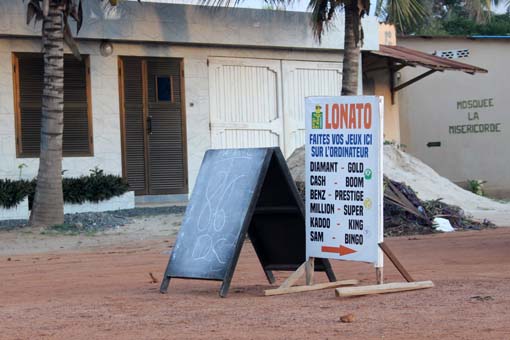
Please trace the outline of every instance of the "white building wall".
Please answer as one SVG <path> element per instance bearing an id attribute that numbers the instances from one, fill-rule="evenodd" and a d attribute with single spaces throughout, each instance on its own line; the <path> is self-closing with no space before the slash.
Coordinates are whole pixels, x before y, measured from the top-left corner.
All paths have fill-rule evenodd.
<path id="1" fill-rule="evenodd" d="M 508 66 L 510 58 L 510 39 L 499 40 L 495 39 L 438 38 L 426 39 L 418 37 L 407 37 L 399 40 L 399 45 L 429 53 L 451 50 L 469 49 L 470 53 L 468 57 L 453 60 L 470 64 L 487 69 L 488 73 L 471 75 L 461 72 L 437 72 L 400 91 L 400 111 L 402 143 L 406 145 L 408 151 L 428 164 L 442 175 L 455 182 L 461 183 L 473 179 L 488 181 L 485 186 L 488 193 L 497 197 L 510 198 L 510 173 L 507 169 L 510 161 L 510 150 L 508 146 L 510 135 L 510 117 L 509 113 L 510 101 L 510 70 Z M 470 133 L 450 133 L 450 126 L 481 124 L 499 123 L 499 132 Z M 459 101 L 492 99 L 493 106 L 475 109 L 462 109 L 457 106 Z M 425 69 L 408 67 L 400 71 L 402 83 L 425 71 Z M 441 142 L 441 147 L 427 147 L 428 142 Z"/>
<path id="2" fill-rule="evenodd" d="M 94 157 L 65 157 L 63 161 L 63 169 L 67 170 L 65 176 L 73 177 L 88 174 L 89 170 L 97 166 L 109 173 L 121 175 L 122 168 L 118 73 L 118 56 L 145 56 L 183 58 L 184 62 L 185 99 L 187 130 L 187 145 L 189 188 L 191 193 L 205 151 L 211 147 L 210 118 L 208 57 L 260 58 L 265 59 L 339 62 L 343 59 L 340 51 L 305 51 L 269 49 L 196 47 L 161 44 L 113 43 L 115 53 L 107 58 L 99 55 L 99 41 L 81 41 L 79 44 L 81 52 L 90 56 L 94 153 Z M 14 39 L 0 38 L 0 178 L 18 178 L 19 172 L 17 166 L 22 163 L 28 164 L 21 174 L 23 178 L 32 178 L 36 176 L 38 168 L 38 160 L 33 158 L 16 158 L 14 104 L 13 99 L 12 52 L 40 52 L 40 42 L 36 39 Z"/>
<path id="3" fill-rule="evenodd" d="M 117 58 L 112 56 L 107 58 L 100 56 L 96 48 L 91 44 L 85 44 L 80 47 L 83 54 L 90 54 L 92 106 L 92 122 L 94 141 L 94 157 L 65 157 L 63 161 L 63 169 L 66 170 L 65 176 L 73 177 L 89 174 L 89 170 L 97 166 L 109 173 L 121 175 L 121 153 L 119 115 L 119 100 L 117 66 Z M 41 52 L 40 42 L 34 39 L 26 40 L 14 40 L 0 39 L 0 174 L 0 178 L 9 178 L 14 179 L 19 177 L 18 165 L 23 164 L 28 166 L 22 170 L 22 178 L 31 179 L 37 175 L 38 167 L 38 158 L 16 158 L 14 92 L 13 81 L 12 52 Z"/>

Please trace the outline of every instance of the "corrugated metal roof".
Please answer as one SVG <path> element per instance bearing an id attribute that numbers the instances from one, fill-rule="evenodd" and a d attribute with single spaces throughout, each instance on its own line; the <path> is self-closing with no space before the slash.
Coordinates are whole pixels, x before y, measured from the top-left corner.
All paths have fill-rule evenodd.
<path id="1" fill-rule="evenodd" d="M 377 51 L 372 51 L 369 53 L 376 55 L 389 58 L 410 66 L 422 66 L 436 71 L 453 70 L 461 71 L 472 74 L 477 73 L 487 73 L 487 70 L 479 67 L 439 57 L 419 51 L 399 46 L 380 45 L 380 49 Z"/>
<path id="2" fill-rule="evenodd" d="M 500 35 L 496 36 L 492 35 L 473 35 L 469 37 L 473 39 L 510 39 L 510 36 L 508 35 Z"/>
<path id="3" fill-rule="evenodd" d="M 500 36 L 492 35 L 397 35 L 397 40 L 417 39 L 432 40 L 482 40 L 480 39 L 489 40 L 510 40 L 510 35 L 498 35 Z"/>

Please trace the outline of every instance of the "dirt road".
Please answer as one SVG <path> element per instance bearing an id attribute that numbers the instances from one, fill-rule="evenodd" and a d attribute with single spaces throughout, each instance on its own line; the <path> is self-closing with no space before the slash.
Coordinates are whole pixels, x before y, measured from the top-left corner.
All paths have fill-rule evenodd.
<path id="1" fill-rule="evenodd" d="M 388 239 L 394 251 L 417 280 L 434 280 L 436 288 L 426 290 L 385 295 L 338 299 L 331 290 L 270 297 L 263 297 L 263 290 L 269 287 L 252 248 L 248 243 L 244 248 L 232 283 L 229 298 L 218 298 L 219 283 L 189 280 L 172 280 L 168 295 L 158 293 L 159 284 L 150 283 L 149 271 L 161 280 L 173 240 L 156 239 L 82 249 L 17 255 L 1 255 L 0 260 L 0 339 L 295 339 L 510 339 L 510 228 L 492 230 Z M 372 266 L 356 263 L 333 262 L 338 279 L 360 279 L 364 285 L 374 283 L 375 275 Z M 389 282 L 402 280 L 388 261 L 384 278 Z M 340 323 L 339 317 L 352 312 L 355 317 L 354 323 Z M 280 283 L 289 273 L 276 273 Z M 324 275 L 319 274 L 318 279 L 325 281 Z"/>

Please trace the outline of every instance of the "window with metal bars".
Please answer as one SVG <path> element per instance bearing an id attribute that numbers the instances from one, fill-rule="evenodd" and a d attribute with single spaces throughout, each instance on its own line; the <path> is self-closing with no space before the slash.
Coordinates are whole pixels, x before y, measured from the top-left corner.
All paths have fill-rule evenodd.
<path id="1" fill-rule="evenodd" d="M 43 57 L 41 53 L 15 53 L 13 59 L 13 64 L 16 107 L 16 141 L 18 157 L 38 157 L 40 150 L 40 137 L 44 66 Z M 63 157 L 82 156 L 93 156 L 92 127 L 90 105 L 90 85 L 88 56 L 83 56 L 82 62 L 71 55 L 66 55 L 64 59 L 64 114 Z"/>

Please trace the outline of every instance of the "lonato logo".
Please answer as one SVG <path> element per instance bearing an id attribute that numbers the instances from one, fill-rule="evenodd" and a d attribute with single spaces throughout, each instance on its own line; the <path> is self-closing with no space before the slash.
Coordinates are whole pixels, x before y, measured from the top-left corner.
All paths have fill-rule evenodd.
<path id="1" fill-rule="evenodd" d="M 312 114 L 312 129 L 322 129 L 323 127 L 323 112 L 321 111 L 322 107 L 320 105 L 316 105 L 315 107 L 315 111 Z"/>

